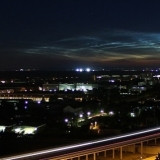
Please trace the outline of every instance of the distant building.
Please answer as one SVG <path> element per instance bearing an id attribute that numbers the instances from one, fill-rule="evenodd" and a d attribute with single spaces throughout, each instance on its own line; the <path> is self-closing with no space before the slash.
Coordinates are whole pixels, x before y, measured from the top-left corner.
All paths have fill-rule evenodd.
<path id="1" fill-rule="evenodd" d="M 43 84 L 43 91 L 65 91 L 69 90 L 74 91 L 74 90 L 78 91 L 82 91 L 93 90 L 93 88 L 97 88 L 100 86 L 97 84 L 89 84 L 79 83 L 71 84 L 65 83 L 63 84 Z"/>
<path id="2" fill-rule="evenodd" d="M 33 126 L 14 126 L 12 130 L 12 132 L 16 132 L 15 133 L 24 135 L 29 134 L 35 134 L 42 130 L 46 125 L 44 124 L 40 126 L 35 126 L 37 127 Z"/>

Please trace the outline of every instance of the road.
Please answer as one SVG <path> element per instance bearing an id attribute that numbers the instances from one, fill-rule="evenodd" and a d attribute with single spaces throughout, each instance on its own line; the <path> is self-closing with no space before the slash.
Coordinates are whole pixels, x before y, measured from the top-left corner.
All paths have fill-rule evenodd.
<path id="1" fill-rule="evenodd" d="M 101 151 L 109 149 L 127 145 L 137 143 L 141 141 L 146 141 L 153 138 L 160 137 L 160 127 L 155 127 L 157 128 L 153 128 L 135 132 L 121 135 L 97 140 L 90 141 L 82 143 L 74 144 L 56 148 L 40 151 L 19 155 L 3 158 L 1 159 L 4 160 L 26 160 L 28 159 L 33 160 L 42 159 L 47 160 L 49 156 L 50 157 L 55 158 L 64 157 L 66 156 L 67 157 L 75 155 L 85 155 L 89 153 Z"/>

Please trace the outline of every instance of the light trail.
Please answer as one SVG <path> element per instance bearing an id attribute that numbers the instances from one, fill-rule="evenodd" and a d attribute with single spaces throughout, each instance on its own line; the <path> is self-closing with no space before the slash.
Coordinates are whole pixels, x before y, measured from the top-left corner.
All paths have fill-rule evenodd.
<path id="1" fill-rule="evenodd" d="M 113 140 L 117 140 L 123 138 L 129 137 L 142 134 L 151 132 L 160 130 L 160 127 L 156 127 L 156 128 L 149 129 L 136 132 L 134 132 L 129 134 L 125 134 L 120 136 L 116 136 L 109 138 L 108 138 L 97 140 L 87 142 L 73 145 L 69 145 L 64 147 L 60 147 L 52 149 L 45 150 L 41 151 L 34 152 L 20 155 L 14 156 L 3 158 L 0 160 L 14 160 L 30 157 L 37 156 L 45 154 L 52 153 L 56 152 L 63 151 L 70 149 L 78 148 L 79 147 L 83 147 L 91 145 L 100 143 L 109 141 Z"/>

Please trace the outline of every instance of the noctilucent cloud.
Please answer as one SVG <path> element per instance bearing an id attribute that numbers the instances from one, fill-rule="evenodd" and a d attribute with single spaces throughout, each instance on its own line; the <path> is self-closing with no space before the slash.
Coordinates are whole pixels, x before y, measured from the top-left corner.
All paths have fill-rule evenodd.
<path id="1" fill-rule="evenodd" d="M 160 2 L 155 0 L 154 2 L 150 1 L 140 0 L 136 2 L 135 0 L 123 0 L 119 1 L 115 0 L 97 1 L 69 0 L 41 0 L 37 1 L 29 0 L 18 1 L 7 0 L 0 3 L 0 57 L 0 69 L 26 68 L 45 69 L 69 69 L 79 67 L 121 67 L 158 66 L 160 61 L 160 23 L 159 19 L 160 11 Z"/>

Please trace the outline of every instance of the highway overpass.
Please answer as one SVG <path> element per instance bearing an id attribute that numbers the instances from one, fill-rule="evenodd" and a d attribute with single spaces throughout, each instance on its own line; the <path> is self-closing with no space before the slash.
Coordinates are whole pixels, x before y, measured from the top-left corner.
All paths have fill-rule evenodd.
<path id="1" fill-rule="evenodd" d="M 75 158 L 78 160 L 83 156 L 85 156 L 87 160 L 89 155 L 92 155 L 93 159 L 94 160 L 96 160 L 96 155 L 102 152 L 104 153 L 104 157 L 106 157 L 106 151 L 108 150 L 112 150 L 112 156 L 114 159 L 115 155 L 115 150 L 119 150 L 120 158 L 121 160 L 123 157 L 123 151 L 126 146 L 132 146 L 132 152 L 135 153 L 135 147 L 138 143 L 140 146 L 140 150 L 141 156 L 143 153 L 143 146 L 144 142 L 149 142 L 147 141 L 154 140 L 156 144 L 156 142 L 159 137 L 160 139 L 160 127 L 154 127 L 156 128 L 152 128 L 135 132 L 130 133 L 101 139 L 75 144 L 65 146 L 51 149 L 45 150 L 19 155 L 2 158 L 0 159 L 5 160 L 38 160 L 36 159 L 44 160 L 67 160 Z"/>

